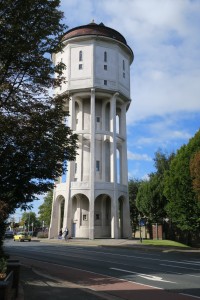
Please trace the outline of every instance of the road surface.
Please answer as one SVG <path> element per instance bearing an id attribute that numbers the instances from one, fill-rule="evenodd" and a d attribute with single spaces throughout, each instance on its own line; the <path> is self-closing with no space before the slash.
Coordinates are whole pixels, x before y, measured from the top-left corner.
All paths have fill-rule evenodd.
<path id="1" fill-rule="evenodd" d="M 134 299 L 159 299 L 168 299 L 173 300 L 173 296 L 178 300 L 200 299 L 200 264 L 199 257 L 190 253 L 172 253 L 154 252 L 114 247 L 110 248 L 106 247 L 98 247 L 76 246 L 69 242 L 60 244 L 50 243 L 42 243 L 34 241 L 30 242 L 18 243 L 9 240 L 5 241 L 6 251 L 12 255 L 19 257 L 22 262 L 29 263 L 42 271 L 66 280 L 80 284 L 94 290 L 107 292 L 120 298 L 127 299 L 133 299 L 134 292 Z M 171 293 L 163 294 L 163 290 Z"/>

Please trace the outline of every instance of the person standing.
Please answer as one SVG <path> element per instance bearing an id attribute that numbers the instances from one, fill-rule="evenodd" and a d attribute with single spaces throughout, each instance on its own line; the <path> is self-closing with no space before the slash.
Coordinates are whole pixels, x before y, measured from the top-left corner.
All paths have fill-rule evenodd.
<path id="1" fill-rule="evenodd" d="M 62 239 L 62 230 L 59 231 L 58 239 Z"/>
<path id="2" fill-rule="evenodd" d="M 67 240 L 68 238 L 68 236 L 69 232 L 67 226 L 64 232 L 64 239 Z"/>

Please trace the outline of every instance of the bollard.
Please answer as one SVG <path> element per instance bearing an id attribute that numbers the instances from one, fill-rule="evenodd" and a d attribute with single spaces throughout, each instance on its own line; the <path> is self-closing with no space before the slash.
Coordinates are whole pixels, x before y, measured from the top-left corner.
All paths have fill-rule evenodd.
<path id="1" fill-rule="evenodd" d="M 20 262 L 17 260 L 8 260 L 7 268 L 8 272 L 13 271 L 13 277 L 12 288 L 14 289 L 15 293 L 15 297 L 19 296 L 18 295 L 19 286 L 20 274 Z"/>

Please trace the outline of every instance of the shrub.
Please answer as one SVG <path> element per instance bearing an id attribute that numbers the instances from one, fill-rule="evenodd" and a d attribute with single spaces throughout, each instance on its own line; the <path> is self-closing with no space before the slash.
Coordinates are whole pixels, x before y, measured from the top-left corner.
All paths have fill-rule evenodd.
<path id="1" fill-rule="evenodd" d="M 37 238 L 48 238 L 48 232 L 45 232 L 41 231 L 37 233 Z"/>

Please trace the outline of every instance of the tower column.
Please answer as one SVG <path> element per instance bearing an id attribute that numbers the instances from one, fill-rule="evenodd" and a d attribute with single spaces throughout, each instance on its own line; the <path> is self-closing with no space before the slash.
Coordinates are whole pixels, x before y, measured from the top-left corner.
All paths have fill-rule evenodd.
<path id="1" fill-rule="evenodd" d="M 122 172 L 121 183 L 125 185 L 127 185 L 128 179 L 128 168 L 127 155 L 127 151 L 126 134 L 126 106 L 125 103 L 122 107 L 121 112 L 121 126 L 122 134 L 125 140 L 122 142 L 121 157 L 121 168 Z"/>
<path id="2" fill-rule="evenodd" d="M 71 197 L 71 189 L 70 187 L 74 172 L 74 164 L 70 163 L 69 165 L 68 163 L 67 180 L 67 184 L 68 190 L 67 188 L 67 193 L 65 201 L 64 211 L 63 228 L 64 230 L 66 227 L 69 229 L 70 235 L 72 232 L 72 224 L 70 216 L 72 213 L 72 201 L 70 201 Z M 69 106 L 70 122 L 70 126 L 72 130 L 75 130 L 75 97 L 72 95 L 69 100 Z"/>
<path id="3" fill-rule="evenodd" d="M 119 93 L 115 93 L 111 99 L 110 114 L 110 130 L 112 134 L 111 138 L 110 139 L 111 145 L 110 150 L 111 170 L 111 181 L 113 184 L 113 198 L 111 204 L 111 238 L 118 238 L 118 209 L 117 188 L 117 158 L 116 153 L 117 155 L 116 148 L 116 144 L 117 146 L 116 139 L 116 99 Z"/>
<path id="4" fill-rule="evenodd" d="M 90 195 L 89 220 L 89 239 L 94 239 L 94 214 L 95 190 L 95 180 L 96 170 L 95 163 L 96 165 L 95 145 L 95 89 L 91 89 L 90 109 L 90 157 Z"/>

